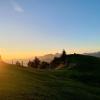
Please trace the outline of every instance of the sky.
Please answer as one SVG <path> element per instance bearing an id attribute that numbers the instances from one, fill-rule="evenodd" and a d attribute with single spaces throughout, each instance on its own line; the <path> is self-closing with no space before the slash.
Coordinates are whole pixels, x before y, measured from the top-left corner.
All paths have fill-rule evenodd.
<path id="1" fill-rule="evenodd" d="M 65 49 L 67 53 L 72 53 L 77 52 L 75 53 L 91 52 L 100 51 L 100 0 L 0 0 L 0 53 L 3 57 L 4 59 L 21 58 L 26 58 L 36 56 L 44 55 L 44 54 L 61 52 L 64 48 Z"/>

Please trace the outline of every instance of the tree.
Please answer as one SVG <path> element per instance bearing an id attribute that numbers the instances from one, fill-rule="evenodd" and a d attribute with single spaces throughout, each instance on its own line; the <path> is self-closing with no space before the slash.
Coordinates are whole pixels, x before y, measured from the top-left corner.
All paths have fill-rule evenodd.
<path id="1" fill-rule="evenodd" d="M 43 61 L 40 66 L 40 69 L 48 69 L 49 67 L 49 63 L 48 63 L 44 61 Z"/>
<path id="2" fill-rule="evenodd" d="M 66 51 L 64 49 L 60 58 L 63 64 L 67 63 L 66 62 L 67 54 L 66 56 Z"/>
<path id="3" fill-rule="evenodd" d="M 34 61 L 30 61 L 29 59 L 28 65 L 27 63 L 28 67 L 34 67 Z"/>
<path id="4" fill-rule="evenodd" d="M 60 57 L 53 57 L 55 58 L 51 61 L 50 66 L 50 68 L 54 68 L 58 67 L 58 66 L 61 62 Z"/>
<path id="5" fill-rule="evenodd" d="M 22 68 L 24 65 L 23 60 L 21 63 Z"/>
<path id="6" fill-rule="evenodd" d="M 51 69 L 52 68 L 56 68 L 60 65 L 67 66 L 68 64 L 68 57 L 65 50 L 63 50 L 61 56 L 59 57 L 55 57 L 51 63 L 50 64 Z"/>
<path id="7" fill-rule="evenodd" d="M 35 58 L 33 61 L 29 61 L 27 65 L 30 67 L 35 68 L 39 68 L 40 64 L 40 60 L 36 57 Z"/>
<path id="8" fill-rule="evenodd" d="M 19 61 L 16 61 L 16 65 L 18 66 L 22 66 L 21 65 Z"/>
<path id="9" fill-rule="evenodd" d="M 33 62 L 34 62 L 34 68 L 39 68 L 40 64 L 40 61 L 36 56 Z"/>
<path id="10" fill-rule="evenodd" d="M 29 59 L 28 65 L 27 63 L 28 67 L 31 67 L 31 63 L 32 63 Z"/>

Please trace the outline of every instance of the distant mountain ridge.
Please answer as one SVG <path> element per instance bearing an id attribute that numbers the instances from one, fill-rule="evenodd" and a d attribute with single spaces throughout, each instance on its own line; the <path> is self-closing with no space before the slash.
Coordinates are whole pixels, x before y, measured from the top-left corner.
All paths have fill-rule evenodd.
<path id="1" fill-rule="evenodd" d="M 38 58 L 42 61 L 50 62 L 55 58 L 53 57 L 58 57 L 62 54 L 59 53 L 55 53 L 57 54 L 49 54 L 42 56 L 41 56 Z"/>
<path id="2" fill-rule="evenodd" d="M 85 53 L 83 54 L 88 55 L 96 57 L 100 57 L 100 51 L 96 52 L 90 53 Z"/>

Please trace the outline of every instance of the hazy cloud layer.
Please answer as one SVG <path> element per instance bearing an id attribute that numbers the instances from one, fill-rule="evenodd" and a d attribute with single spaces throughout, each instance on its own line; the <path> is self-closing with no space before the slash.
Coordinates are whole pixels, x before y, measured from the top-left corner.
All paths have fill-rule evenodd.
<path id="1" fill-rule="evenodd" d="M 15 11 L 20 13 L 24 12 L 24 9 L 20 6 L 22 5 L 19 5 L 17 1 L 13 0 L 11 0 L 11 5 L 12 3 L 13 8 Z"/>

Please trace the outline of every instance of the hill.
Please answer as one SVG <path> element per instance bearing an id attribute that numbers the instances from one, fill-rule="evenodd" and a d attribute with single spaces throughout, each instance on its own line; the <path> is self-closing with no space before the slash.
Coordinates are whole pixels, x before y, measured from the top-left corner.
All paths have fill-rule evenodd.
<path id="1" fill-rule="evenodd" d="M 83 76 L 83 72 L 76 69 L 77 70 L 72 69 L 52 70 L 38 70 L 31 68 L 22 68 L 18 66 L 2 63 L 0 63 L 0 100 L 100 100 L 100 85 L 96 85 L 87 83 L 88 82 L 81 81 L 81 78 L 80 79 L 76 76 L 80 76 L 81 77 L 81 72 Z M 92 77 L 93 79 L 95 78 L 93 77 Z M 93 72 L 92 70 L 91 72 Z M 84 75 L 86 75 L 85 73 Z"/>
<path id="2" fill-rule="evenodd" d="M 96 52 L 90 53 L 83 53 L 86 55 L 95 56 L 96 57 L 100 57 L 100 51 Z"/>

